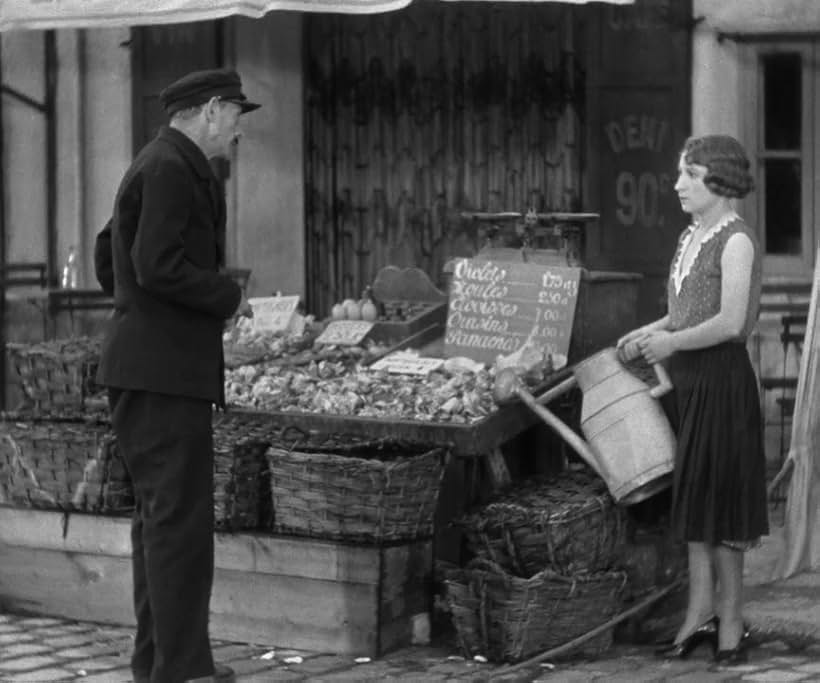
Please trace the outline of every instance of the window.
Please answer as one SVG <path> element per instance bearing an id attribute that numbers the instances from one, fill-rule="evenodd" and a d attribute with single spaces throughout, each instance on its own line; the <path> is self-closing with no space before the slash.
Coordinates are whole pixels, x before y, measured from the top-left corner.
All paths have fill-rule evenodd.
<path id="1" fill-rule="evenodd" d="M 761 190 L 765 197 L 764 206 L 764 241 L 766 253 L 781 255 L 801 255 L 803 243 L 800 218 L 801 210 L 801 143 L 802 59 L 799 53 L 787 52 L 761 55 L 760 61 L 763 111 L 759 150 L 759 161 L 761 173 Z"/>
<path id="2" fill-rule="evenodd" d="M 747 53 L 751 79 L 746 140 L 753 162 L 757 191 L 751 195 L 743 210 L 758 229 L 760 240 L 765 252 L 764 266 L 768 275 L 804 276 L 810 272 L 813 263 L 816 238 L 814 227 L 816 213 L 820 208 L 820 188 L 815 189 L 813 181 L 815 164 L 815 142 L 819 125 L 814 120 L 814 101 L 820 90 L 815 83 L 814 66 L 820 50 L 820 42 L 750 44 Z"/>

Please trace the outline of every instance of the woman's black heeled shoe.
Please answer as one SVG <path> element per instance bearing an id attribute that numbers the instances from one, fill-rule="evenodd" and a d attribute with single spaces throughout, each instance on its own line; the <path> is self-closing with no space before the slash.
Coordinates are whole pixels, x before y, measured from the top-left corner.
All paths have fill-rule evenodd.
<path id="1" fill-rule="evenodd" d="M 669 659 L 685 659 L 699 646 L 704 643 L 708 643 L 711 647 L 714 654 L 717 650 L 717 628 L 714 619 L 710 619 L 699 627 L 688 636 L 678 643 L 673 642 L 667 645 L 661 646 L 655 650 L 655 655 L 660 658 Z"/>
<path id="2" fill-rule="evenodd" d="M 736 647 L 729 649 L 718 649 L 715 655 L 714 662 L 716 666 L 732 666 L 744 664 L 748 661 L 748 649 L 751 632 L 749 625 L 743 621 L 741 635 Z"/>
<path id="3" fill-rule="evenodd" d="M 740 642 L 741 644 L 747 642 L 751 637 L 751 627 L 747 622 L 743 621 L 742 624 L 742 630 Z M 714 623 L 716 631 L 719 627 L 720 620 L 718 616 L 714 616 L 711 620 Z"/>
<path id="4" fill-rule="evenodd" d="M 743 664 L 748 661 L 748 653 L 742 636 L 741 639 L 736 647 L 731 649 L 717 650 L 714 661 L 717 666 L 731 666 Z"/>

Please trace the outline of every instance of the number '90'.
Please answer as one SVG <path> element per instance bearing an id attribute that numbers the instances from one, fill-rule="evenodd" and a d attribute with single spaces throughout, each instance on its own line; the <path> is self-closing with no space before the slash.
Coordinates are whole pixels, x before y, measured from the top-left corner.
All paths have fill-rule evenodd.
<path id="1" fill-rule="evenodd" d="M 629 171 L 622 171 L 616 178 L 616 197 L 618 205 L 616 212 L 616 217 L 620 224 L 626 226 L 640 225 L 642 227 L 660 227 L 663 223 L 663 216 L 659 216 L 659 194 L 666 194 L 670 187 L 670 177 L 667 173 L 657 174 L 650 172 L 643 172 L 638 176 Z"/>

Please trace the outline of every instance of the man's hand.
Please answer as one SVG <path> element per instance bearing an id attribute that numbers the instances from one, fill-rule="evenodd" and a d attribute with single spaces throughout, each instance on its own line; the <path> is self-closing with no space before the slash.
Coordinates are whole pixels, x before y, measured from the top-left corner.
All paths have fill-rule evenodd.
<path id="1" fill-rule="evenodd" d="M 253 318 L 253 310 L 247 299 L 245 292 L 243 290 L 241 299 L 236 311 L 234 315 L 235 318 L 244 317 Z"/>

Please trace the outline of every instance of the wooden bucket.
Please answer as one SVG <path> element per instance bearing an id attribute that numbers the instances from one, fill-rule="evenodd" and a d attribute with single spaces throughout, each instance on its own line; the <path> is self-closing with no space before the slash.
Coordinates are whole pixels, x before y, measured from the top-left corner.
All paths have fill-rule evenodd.
<path id="1" fill-rule="evenodd" d="M 575 379 L 583 394 L 581 417 L 581 429 L 597 461 L 599 473 L 605 480 L 614 499 L 620 503 L 631 504 L 644 500 L 670 485 L 675 453 L 675 436 L 659 402 L 655 398 L 647 385 L 624 368 L 618 359 L 614 349 L 605 349 L 574 367 Z"/>

